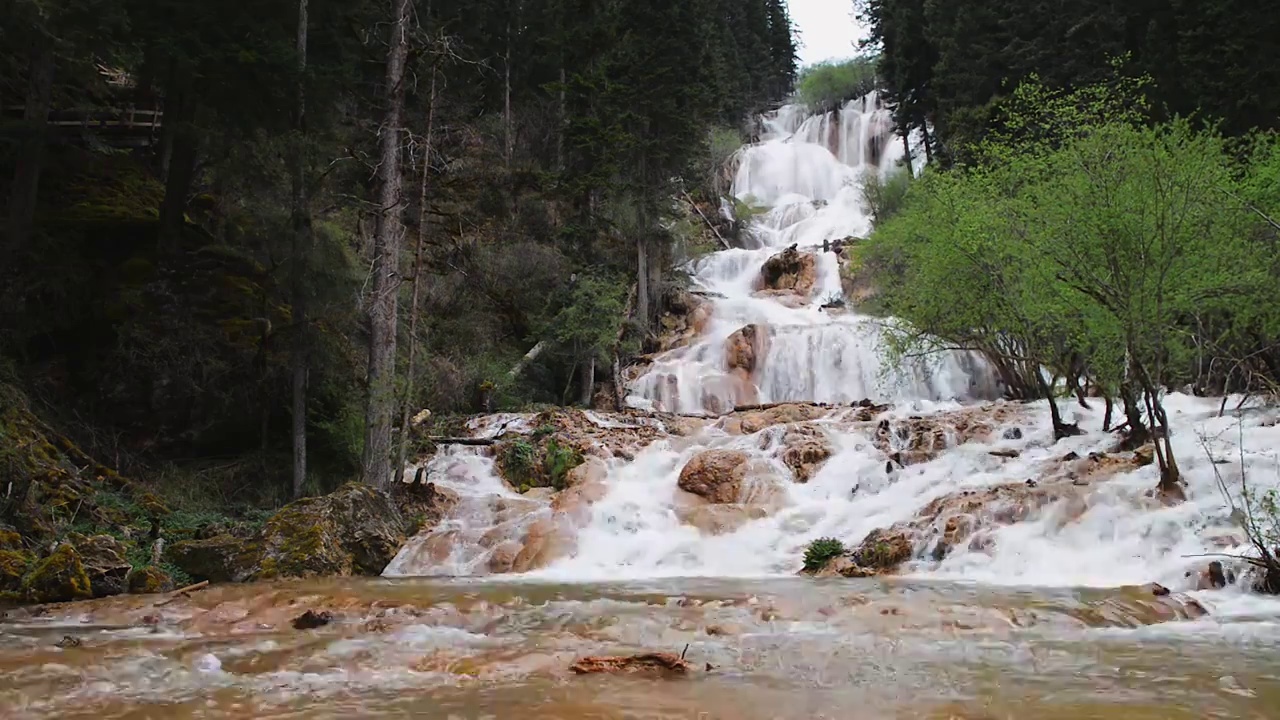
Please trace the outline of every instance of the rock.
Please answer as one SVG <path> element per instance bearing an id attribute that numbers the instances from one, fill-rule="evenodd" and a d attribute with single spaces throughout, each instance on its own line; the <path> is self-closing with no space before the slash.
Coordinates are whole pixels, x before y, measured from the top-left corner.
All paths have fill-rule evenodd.
<path id="1" fill-rule="evenodd" d="M 252 579 L 267 579 L 281 577 L 347 576 L 354 574 L 379 575 L 407 539 L 407 523 L 387 493 L 362 483 L 350 482 L 328 495 L 300 500 L 286 506 L 268 520 L 258 542 L 258 565 L 251 574 Z"/>
<path id="2" fill-rule="evenodd" d="M 208 539 L 181 541 L 166 548 L 165 556 L 175 566 L 187 574 L 195 581 L 208 581 L 213 583 L 238 582 L 247 580 L 257 562 L 254 550 L 257 545 L 224 533 Z"/>
<path id="3" fill-rule="evenodd" d="M 732 334 L 725 341 L 726 364 L 729 370 L 741 370 L 749 375 L 757 370 L 764 358 L 767 351 L 768 341 L 768 327 L 760 324 L 751 324 L 745 326 Z"/>
<path id="4" fill-rule="evenodd" d="M 713 305 L 705 298 L 683 289 L 677 289 L 667 295 L 663 304 L 664 312 L 659 320 L 658 352 L 664 352 L 687 345 L 702 333 L 713 312 Z"/>
<path id="5" fill-rule="evenodd" d="M 1149 443 L 1140 447 L 1133 452 L 1133 460 L 1138 466 L 1142 467 L 1150 465 L 1155 462 L 1155 448 L 1153 444 Z"/>
<path id="6" fill-rule="evenodd" d="M 34 558 L 30 554 L 19 549 L 0 549 L 0 593 L 15 592 L 20 589 L 23 577 L 27 574 L 34 562 Z"/>
<path id="7" fill-rule="evenodd" d="M 611 673 L 629 673 L 685 674 L 690 671 L 692 666 L 680 657 L 672 653 L 659 652 L 641 654 L 630 656 L 590 656 L 578 659 L 570 666 L 570 670 L 578 674 Z"/>
<path id="8" fill-rule="evenodd" d="M 1013 449 L 998 449 L 987 452 L 990 455 L 1010 459 L 1014 459 L 1020 457 L 1020 451 Z"/>
<path id="9" fill-rule="evenodd" d="M 904 467 L 933 460 L 948 448 L 972 442 L 986 442 L 991 440 L 995 433 L 996 426 L 1019 416 L 1024 411 L 1013 403 L 995 403 L 995 404 L 935 414 L 925 417 L 910 417 L 904 420 L 885 418 L 880 421 L 873 438 L 874 444 L 892 460 Z"/>
<path id="10" fill-rule="evenodd" d="M 1234 573 L 1229 573 L 1225 571 L 1221 561 L 1211 561 L 1206 568 L 1197 574 L 1196 590 L 1219 589 L 1225 588 L 1230 583 L 1235 581 Z"/>
<path id="11" fill-rule="evenodd" d="M 748 467 L 749 456 L 745 452 L 733 450 L 708 450 L 695 455 L 681 471 L 678 482 L 679 488 L 704 498 L 713 503 L 731 504 L 738 502 Z"/>
<path id="12" fill-rule="evenodd" d="M 1161 597 L 1170 595 L 1170 590 L 1167 588 L 1157 583 L 1151 583 L 1147 587 L 1153 596 Z"/>
<path id="13" fill-rule="evenodd" d="M 55 645 L 56 647 L 65 649 L 81 647 L 82 641 L 76 637 L 68 635 L 64 635 Z"/>
<path id="14" fill-rule="evenodd" d="M 1006 440 L 1018 440 L 1023 438 L 1023 433 L 1021 429 L 1017 427 L 1013 427 L 1003 431 L 1002 438 Z"/>
<path id="15" fill-rule="evenodd" d="M 893 570 L 899 565 L 911 559 L 914 553 L 914 545 L 911 539 L 909 529 L 895 526 L 890 528 L 873 530 L 850 555 L 851 560 L 860 567 L 883 572 Z"/>
<path id="16" fill-rule="evenodd" d="M 817 427 L 800 425 L 786 430 L 783 440 L 782 462 L 792 469 L 796 482 L 805 483 L 809 481 L 832 455 L 832 448 L 825 434 Z"/>
<path id="17" fill-rule="evenodd" d="M 325 626 L 331 623 L 333 619 L 333 615 L 328 611 L 317 612 L 309 609 L 292 621 L 292 627 L 296 630 L 310 630 Z"/>
<path id="18" fill-rule="evenodd" d="M 834 577 L 859 578 L 871 577 L 877 574 L 874 569 L 865 568 L 857 564 L 850 555 L 846 554 L 830 559 L 814 576 L 820 578 Z"/>
<path id="19" fill-rule="evenodd" d="M 811 294 L 817 282 L 816 259 L 815 254 L 799 252 L 794 244 L 781 253 L 770 258 L 761 268 L 760 285 L 762 289 L 791 291 L 804 296 Z"/>
<path id="20" fill-rule="evenodd" d="M 144 566 L 131 571 L 127 578 L 127 584 L 128 592 L 132 594 L 153 594 L 171 592 L 176 586 L 169 574 L 155 566 Z"/>
<path id="21" fill-rule="evenodd" d="M 414 482 L 408 483 L 400 482 L 391 484 L 391 499 L 408 522 L 407 534 L 415 534 L 426 526 L 433 526 L 449 514 L 457 504 L 459 499 L 455 492 L 431 482 L 420 483 Z"/>
<path id="22" fill-rule="evenodd" d="M 94 597 L 100 598 L 124 593 L 128 587 L 126 580 L 133 567 L 126 558 L 126 548 L 120 541 L 109 535 L 97 535 L 88 537 L 73 533 L 68 537 L 79 555 L 86 574 L 90 581 L 91 589 Z"/>
<path id="23" fill-rule="evenodd" d="M 21 593 L 24 600 L 34 603 L 60 602 L 93 598 L 92 586 L 79 555 L 70 543 L 62 543 L 47 557 L 38 562 L 21 582 Z"/>
<path id="24" fill-rule="evenodd" d="M 716 425 L 731 435 L 751 435 L 774 425 L 806 422 L 821 418 L 831 413 L 831 408 L 818 405 L 799 403 L 784 403 L 759 409 L 736 412 L 721 419 Z"/>
<path id="25" fill-rule="evenodd" d="M 769 507 L 753 504 L 693 504 L 691 505 L 678 505 L 675 509 L 675 513 L 682 523 L 695 527 L 703 533 L 711 535 L 722 535 L 734 532 L 749 522 L 769 516 Z"/>

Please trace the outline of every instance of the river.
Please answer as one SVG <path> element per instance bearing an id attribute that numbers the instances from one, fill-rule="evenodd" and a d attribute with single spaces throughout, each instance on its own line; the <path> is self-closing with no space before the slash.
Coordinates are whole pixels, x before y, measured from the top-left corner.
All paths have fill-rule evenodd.
<path id="1" fill-rule="evenodd" d="M 591 460 L 584 481 L 559 496 L 513 491 L 482 447 L 451 447 L 426 462 L 428 478 L 461 498 L 450 516 L 406 545 L 380 578 L 215 586 L 163 605 L 146 595 L 11 612 L 0 624 L 0 717 L 17 720 L 57 718 L 716 718 L 746 720 L 809 718 L 1065 719 L 1274 718 L 1280 699 L 1280 602 L 1249 593 L 1246 580 L 1215 590 L 1197 582 L 1208 552 L 1240 552 L 1244 541 L 1224 494 L 1238 489 L 1243 472 L 1257 487 L 1276 487 L 1279 438 L 1274 408 L 1248 406 L 1220 415 L 1219 399 L 1169 395 L 1173 445 L 1188 481 L 1185 503 L 1154 498 L 1155 468 L 1114 452 L 1099 406 L 1061 405 L 1086 434 L 1054 443 L 1046 403 L 997 403 L 997 384 L 980 359 L 964 352 L 895 362 L 884 350 L 884 322 L 829 302 L 848 293 L 834 241 L 864 236 L 870 229 L 858 189 L 866 173 L 888 173 L 905 152 L 873 94 L 820 117 L 790 105 L 764 118 L 761 140 L 738 153 L 734 196 L 757 210 L 745 245 L 694 260 L 687 269 L 709 309 L 689 340 L 657 356 L 629 386 L 631 413 L 582 415 L 588 431 L 626 436 Z M 914 556 L 892 576 L 858 579 L 796 577 L 807 544 L 831 536 L 854 546 L 876 528 L 906 527 L 914 533 Z M 711 503 L 682 489 L 681 470 L 710 449 L 749 463 L 730 503 Z M 682 653 L 691 670 L 681 674 L 577 675 L 569 668 L 579 657 L 648 652 Z M 761 287 L 762 266 L 792 246 L 809 260 L 787 288 Z M 829 403 L 807 415 L 762 421 L 726 409 L 783 402 Z M 532 414 L 480 419 L 476 435 L 532 430 Z M 819 454 L 802 473 L 786 453 L 796 437 Z M 964 533 L 928 508 L 965 505 Z M 292 623 L 307 610 L 331 613 L 326 625 L 296 630 Z M 887 404 L 865 417 L 855 405 L 865 398 Z"/>

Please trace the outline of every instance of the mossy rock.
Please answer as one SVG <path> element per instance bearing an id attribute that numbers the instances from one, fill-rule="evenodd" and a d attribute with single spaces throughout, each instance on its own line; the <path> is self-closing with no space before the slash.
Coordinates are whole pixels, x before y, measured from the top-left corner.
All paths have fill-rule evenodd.
<path id="1" fill-rule="evenodd" d="M 88 599 L 93 596 L 92 586 L 79 554 L 71 544 L 62 543 L 49 556 L 40 561 L 36 565 L 22 580 L 21 591 L 24 601 L 35 603 L 59 602 Z"/>
<path id="2" fill-rule="evenodd" d="M 135 569 L 129 573 L 127 580 L 128 592 L 132 594 L 153 594 L 169 592 L 175 589 L 175 583 L 168 573 L 158 567 L 149 565 Z"/>
<path id="3" fill-rule="evenodd" d="M 0 529 L 0 550 L 23 550 L 22 536 L 17 531 L 6 529 Z"/>
<path id="4" fill-rule="evenodd" d="M 908 531 L 897 527 L 886 529 L 876 529 L 871 532 L 851 555 L 853 560 L 858 566 L 883 571 L 892 570 L 913 557 L 914 547 Z"/>
<path id="5" fill-rule="evenodd" d="M 229 534 L 223 534 L 208 538 L 180 541 L 170 546 L 165 554 L 168 561 L 196 581 L 223 582 L 239 582 L 248 578 L 257 561 L 252 544 Z"/>
<path id="6" fill-rule="evenodd" d="M 500 442 L 496 447 L 497 465 L 501 475 L 513 488 L 522 493 L 536 487 L 548 487 L 562 491 L 567 485 L 569 472 L 586 461 L 583 454 L 562 437 L 536 431 L 532 436 L 520 436 Z M 539 427 L 551 429 L 552 425 L 546 424 Z"/>
<path id="7" fill-rule="evenodd" d="M 329 495 L 296 501 L 279 511 L 267 521 L 257 546 L 261 557 L 252 578 L 376 575 L 380 574 L 407 539 L 408 524 L 387 493 L 362 483 L 350 482 Z"/>
<path id="8" fill-rule="evenodd" d="M 128 550 L 122 541 L 108 535 L 87 536 L 72 534 L 69 538 L 70 543 L 74 545 L 90 583 L 93 596 L 98 598 L 125 593 L 127 587 L 127 578 L 132 568 L 127 558 Z"/>
<path id="9" fill-rule="evenodd" d="M 34 559 L 30 554 L 20 550 L 6 549 L 0 549 L 0 591 L 12 592 L 19 591 L 23 579 L 34 563 Z"/>

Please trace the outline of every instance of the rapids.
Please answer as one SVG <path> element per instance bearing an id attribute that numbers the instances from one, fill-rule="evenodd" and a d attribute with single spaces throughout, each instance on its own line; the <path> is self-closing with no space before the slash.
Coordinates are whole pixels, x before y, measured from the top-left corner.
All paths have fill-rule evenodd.
<path id="1" fill-rule="evenodd" d="M 216 586 L 160 607 L 153 596 L 132 596 L 8 613 L 0 622 L 0 717 L 18 720 L 56 718 L 719 718 L 745 720 L 784 718 L 1270 718 L 1280 701 L 1280 601 L 1250 594 L 1244 581 L 1220 590 L 1196 589 L 1204 553 L 1239 552 L 1245 542 L 1222 490 L 1238 493 L 1242 474 L 1257 490 L 1277 487 L 1277 410 L 1250 404 L 1219 416 L 1220 400 L 1172 394 L 1167 399 L 1175 451 L 1188 482 L 1185 502 L 1169 505 L 1152 496 L 1157 471 L 1111 453 L 1116 439 L 1103 431 L 1101 402 L 1087 409 L 1063 400 L 1062 411 L 1086 433 L 1054 444 L 1047 404 L 998 403 L 999 389 L 981 359 L 961 353 L 893 362 L 885 352 L 882 319 L 820 307 L 844 293 L 834 241 L 854 242 L 870 230 L 859 191 L 865 173 L 885 173 L 905 158 L 886 114 L 873 94 L 820 117 L 790 105 L 766 116 L 760 141 L 740 150 L 733 194 L 756 208 L 749 245 L 693 260 L 687 269 L 712 311 L 693 340 L 659 355 L 631 382 L 626 412 L 581 414 L 575 429 L 593 448 L 570 490 L 517 492 L 502 479 L 488 449 L 450 446 L 424 461 L 428 480 L 459 497 L 448 517 L 411 540 L 378 578 Z M 914 557 L 893 576 L 860 579 L 795 577 L 809 541 L 830 536 L 854 546 L 873 530 L 897 524 L 919 528 Z M 944 549 L 923 515 L 931 505 L 1011 489 L 1022 493 L 1022 512 L 985 519 L 975 540 Z M 681 470 L 709 449 L 738 451 L 751 466 L 735 504 L 712 506 L 678 487 Z M 573 676 L 567 669 L 578 656 L 683 650 L 696 671 L 684 678 Z M 813 256 L 813 288 L 798 299 L 760 291 L 763 264 L 792 245 Z M 767 337 L 749 374 L 732 373 L 725 341 L 751 323 Z M 915 461 L 885 465 L 891 454 L 918 452 L 903 436 L 878 430 L 937 422 L 940 444 Z M 478 438 L 536 431 L 537 416 L 513 413 L 475 419 L 470 428 Z M 794 434 L 825 447 L 829 456 L 802 479 L 785 454 Z M 771 420 L 744 410 L 725 414 L 745 396 L 757 403 L 803 402 Z M 290 621 L 308 609 L 333 612 L 332 624 L 296 631 Z M 1099 457 L 1120 458 L 1108 474 L 1079 469 Z M 866 399 L 889 405 L 865 417 L 849 405 Z M 1143 585 L 1154 581 L 1173 591 L 1159 598 Z"/>

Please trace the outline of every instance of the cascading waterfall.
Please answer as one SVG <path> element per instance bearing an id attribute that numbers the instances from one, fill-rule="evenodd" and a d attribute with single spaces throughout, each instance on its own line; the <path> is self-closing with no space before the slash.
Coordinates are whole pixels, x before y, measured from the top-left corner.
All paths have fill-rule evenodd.
<path id="1" fill-rule="evenodd" d="M 890 363 L 882 350 L 883 320 L 819 307 L 841 290 L 837 255 L 823 250 L 824 242 L 864 236 L 870 227 L 858 194 L 863 172 L 885 173 L 903 158 L 902 142 L 891 133 L 889 117 L 872 95 L 847 104 L 838 112 L 813 117 L 792 105 L 764 117 L 762 140 L 741 150 L 733 192 L 737 199 L 762 208 L 752 227 L 761 247 L 726 250 L 695 260 L 688 267 L 696 285 L 713 302 L 713 313 L 694 342 L 661 355 L 629 387 L 630 405 L 685 414 L 715 415 L 734 404 L 742 388 L 726 368 L 726 339 L 749 323 L 768 328 L 767 349 L 751 380 L 759 402 L 797 401 L 847 404 L 866 398 L 894 404 L 881 418 L 896 424 L 968 408 L 999 393 L 985 363 L 962 352 Z M 808 424 L 828 442 L 832 455 L 806 483 L 797 482 L 779 454 L 786 425 L 736 435 L 713 423 L 691 436 L 662 438 L 635 454 L 606 461 L 602 492 L 576 522 L 572 547 L 524 577 L 587 580 L 689 576 L 763 576 L 795 573 L 807 542 L 827 535 L 855 543 L 872 530 L 911 520 L 936 499 L 1041 477 L 1065 455 L 1107 451 L 1115 438 L 1102 430 L 1102 408 L 1084 409 L 1064 401 L 1063 410 L 1087 435 L 1054 443 L 1047 403 L 1024 405 L 999 421 L 990 439 L 949 447 L 925 463 L 888 467 L 868 428 L 852 428 L 837 410 Z M 1154 466 L 1132 469 L 1084 493 L 1075 504 L 1060 500 L 989 530 L 987 542 L 954 548 L 940 561 L 920 561 L 912 571 L 935 577 L 1014 585 L 1109 586 L 1156 581 L 1184 590 L 1191 554 L 1220 551 L 1242 542 L 1217 484 L 1214 457 L 1242 458 L 1260 490 L 1276 485 L 1274 450 L 1280 443 L 1274 416 L 1217 417 L 1214 400 L 1171 395 L 1167 401 L 1178 460 L 1188 481 L 1187 502 L 1167 507 L 1150 496 L 1158 478 Z M 431 460 L 430 475 L 465 497 L 454 517 L 406 546 L 385 574 L 485 574 L 500 546 L 554 515 L 556 503 L 519 497 L 496 477 L 492 460 L 459 448 Z M 738 522 L 711 532 L 689 521 L 690 497 L 676 486 L 681 470 L 695 455 L 709 449 L 738 450 L 751 458 L 751 489 Z M 798 305 L 759 291 L 757 281 L 765 261 L 792 245 L 817 256 L 815 286 L 807 303 Z M 1261 601 L 1237 590 L 1203 599 L 1216 612 L 1253 612 Z M 1242 445 L 1230 431 L 1243 422 Z"/>

